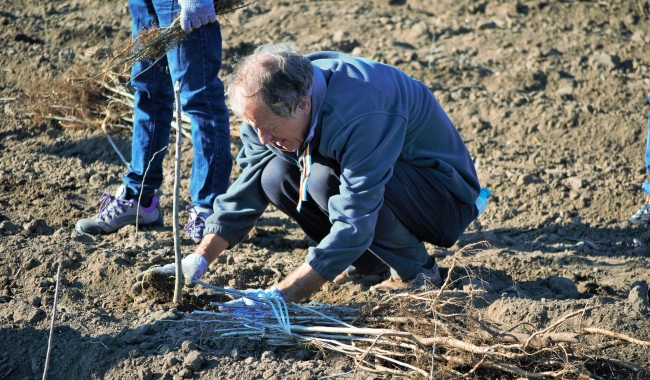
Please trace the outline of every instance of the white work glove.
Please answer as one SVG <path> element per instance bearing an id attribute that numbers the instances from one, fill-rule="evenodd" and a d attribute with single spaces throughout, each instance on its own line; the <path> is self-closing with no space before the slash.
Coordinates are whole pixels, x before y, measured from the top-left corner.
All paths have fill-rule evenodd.
<path id="1" fill-rule="evenodd" d="M 191 285 L 194 278 L 198 279 L 204 275 L 208 268 L 208 262 L 203 256 L 193 253 L 183 259 L 181 262 L 184 280 L 186 285 Z M 151 276 L 172 277 L 176 275 L 176 264 L 175 263 L 152 268 L 138 274 L 136 278 L 137 282 L 132 287 L 132 291 L 136 294 L 141 294 L 147 277 Z"/>
<path id="2" fill-rule="evenodd" d="M 275 300 L 284 303 L 285 301 L 284 297 L 277 287 L 275 286 L 268 289 L 251 289 L 241 290 L 240 293 L 245 293 L 247 297 L 237 299 L 225 303 L 219 307 L 220 311 L 243 316 L 253 316 L 267 313 L 271 313 L 271 308 L 268 302 L 259 301 L 262 299 L 267 300 Z M 233 288 L 225 288 L 229 290 Z"/>
<path id="3" fill-rule="evenodd" d="M 193 30 L 198 28 L 206 24 L 211 23 L 216 21 L 216 13 L 215 13 L 213 0 L 179 0 L 179 6 L 181 7 L 180 20 L 181 27 L 185 33 L 189 33 Z"/>

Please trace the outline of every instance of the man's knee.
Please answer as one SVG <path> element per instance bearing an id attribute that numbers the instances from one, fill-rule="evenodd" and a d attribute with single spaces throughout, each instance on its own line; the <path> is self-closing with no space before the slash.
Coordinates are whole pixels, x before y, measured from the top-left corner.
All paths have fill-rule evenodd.
<path id="1" fill-rule="evenodd" d="M 267 198 L 272 204 L 277 205 L 283 203 L 286 198 L 290 196 L 291 188 L 291 165 L 287 163 L 279 157 L 275 157 L 266 165 L 262 172 L 261 179 L 261 186 Z"/>
<path id="2" fill-rule="evenodd" d="M 323 209 L 327 209 L 328 202 L 330 197 L 339 194 L 339 189 L 340 181 L 337 168 L 332 165 L 328 162 L 315 162 L 312 166 L 308 184 L 308 192 L 312 199 Z"/>
<path id="3" fill-rule="evenodd" d="M 422 241 L 417 237 L 416 237 L 410 229 L 400 221 L 392 210 L 388 206 L 384 205 L 379 211 L 375 228 L 375 242 L 381 244 L 386 247 L 393 246 L 413 246 L 417 245 Z"/>

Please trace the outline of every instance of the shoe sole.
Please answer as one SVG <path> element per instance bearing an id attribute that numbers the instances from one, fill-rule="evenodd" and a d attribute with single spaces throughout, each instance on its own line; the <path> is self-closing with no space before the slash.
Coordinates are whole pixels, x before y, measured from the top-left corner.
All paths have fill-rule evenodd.
<path id="1" fill-rule="evenodd" d="M 98 231 L 89 230 L 85 231 L 82 227 L 75 226 L 75 229 L 77 232 L 84 233 L 95 236 L 102 235 L 108 235 L 112 234 L 116 232 L 120 229 L 129 225 L 135 226 L 135 224 L 125 224 L 115 229 L 110 231 L 105 231 L 100 226 Z M 138 226 L 139 228 L 144 227 L 164 227 L 164 224 L 158 220 L 150 223 L 139 223 Z"/>
<path id="2" fill-rule="evenodd" d="M 638 220 L 628 219 L 628 222 L 632 224 L 650 224 L 650 219 L 648 220 Z"/>

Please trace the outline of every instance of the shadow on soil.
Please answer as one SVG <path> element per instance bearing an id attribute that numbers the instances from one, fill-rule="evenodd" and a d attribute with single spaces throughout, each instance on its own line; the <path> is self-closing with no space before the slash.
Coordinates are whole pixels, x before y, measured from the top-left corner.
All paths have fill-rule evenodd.
<path id="1" fill-rule="evenodd" d="M 646 256 L 650 254 L 650 233 L 645 226 L 630 226 L 625 228 L 604 225 L 592 226 L 577 221 L 568 225 L 562 225 L 554 223 L 543 227 L 522 229 L 512 228 L 502 228 L 484 231 L 466 233 L 458 240 L 461 246 L 479 242 L 486 241 L 491 247 L 516 250 L 522 252 L 554 253 L 569 252 L 579 255 L 613 257 Z"/>

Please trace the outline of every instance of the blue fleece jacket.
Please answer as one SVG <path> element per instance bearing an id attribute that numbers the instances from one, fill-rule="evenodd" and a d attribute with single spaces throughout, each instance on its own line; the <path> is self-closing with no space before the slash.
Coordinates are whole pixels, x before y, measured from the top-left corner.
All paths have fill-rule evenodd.
<path id="1" fill-rule="evenodd" d="M 321 104 L 313 104 L 315 127 L 311 147 L 324 157 L 336 160 L 341 166 L 340 194 L 330 198 L 328 208 L 332 227 L 329 234 L 315 247 L 311 247 L 305 261 L 323 277 L 332 280 L 363 253 L 372 242 L 378 212 L 383 203 L 384 186 L 391 177 L 396 160 L 408 161 L 413 166 L 433 168 L 437 178 L 461 201 L 470 204 L 476 201 L 480 188 L 473 162 L 459 133 L 427 87 L 393 67 L 370 60 L 333 52 L 320 52 L 307 55 L 314 65 L 315 75 L 323 75 L 327 87 Z M 243 146 L 236 160 L 243 172 L 225 194 L 218 197 L 214 204 L 214 214 L 207 220 L 205 233 L 217 233 L 233 246 L 244 240 L 268 205 L 260 181 L 263 168 L 276 154 L 297 165 L 300 153 L 285 153 L 261 144 L 255 130 L 244 122 L 239 132 Z"/>

